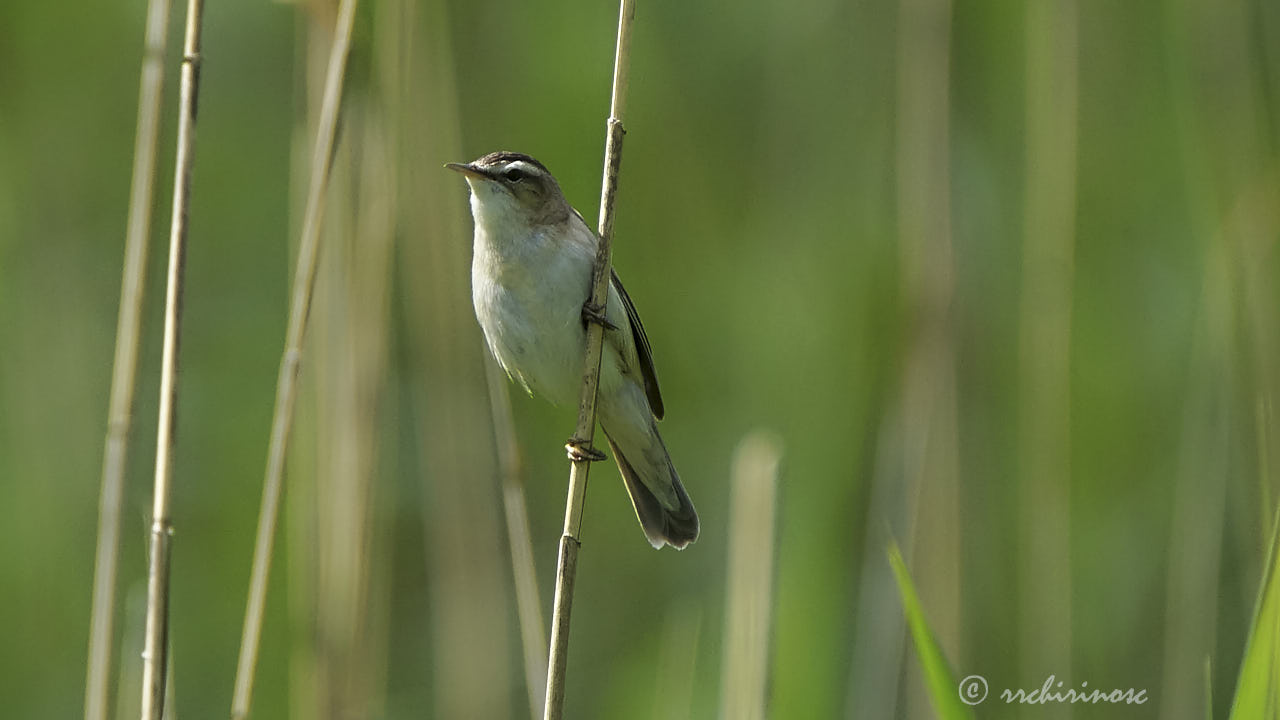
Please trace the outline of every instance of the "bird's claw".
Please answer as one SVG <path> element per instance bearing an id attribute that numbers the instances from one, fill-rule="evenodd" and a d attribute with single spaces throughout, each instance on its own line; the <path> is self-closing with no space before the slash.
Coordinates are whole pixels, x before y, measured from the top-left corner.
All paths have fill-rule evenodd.
<path id="1" fill-rule="evenodd" d="M 600 325 L 608 330 L 616 330 L 619 328 L 607 319 L 606 312 L 606 307 L 603 305 L 593 305 L 589 299 L 582 307 L 581 316 L 584 325 L 588 323 L 594 323 Z"/>
<path id="2" fill-rule="evenodd" d="M 592 462 L 605 461 L 607 457 L 604 452 L 595 449 L 589 445 L 588 441 L 582 440 L 575 437 L 568 440 L 565 445 L 565 449 L 570 460 L 574 462 Z"/>

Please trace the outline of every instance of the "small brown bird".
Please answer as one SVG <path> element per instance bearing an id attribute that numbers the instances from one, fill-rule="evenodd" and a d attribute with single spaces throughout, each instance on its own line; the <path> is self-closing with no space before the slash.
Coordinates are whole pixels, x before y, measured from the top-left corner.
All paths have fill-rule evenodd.
<path id="1" fill-rule="evenodd" d="M 607 437 L 646 537 L 656 549 L 666 543 L 681 550 L 699 537 L 699 520 L 655 424 L 665 414 L 650 346 L 633 303 L 614 272 L 603 317 L 583 305 L 589 294 L 598 236 L 569 204 L 548 168 L 528 155 L 496 151 L 467 164 L 451 163 L 445 166 L 463 174 L 469 184 L 475 228 L 471 286 L 475 311 L 491 352 L 514 382 L 558 405 L 576 405 L 582 379 L 586 338 L 584 319 L 603 321 L 606 327 L 597 400 L 598 420 Z"/>

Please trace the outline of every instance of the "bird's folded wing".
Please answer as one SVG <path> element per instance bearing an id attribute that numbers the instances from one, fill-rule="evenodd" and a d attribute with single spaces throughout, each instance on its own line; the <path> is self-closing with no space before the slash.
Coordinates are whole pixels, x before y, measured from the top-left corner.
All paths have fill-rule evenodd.
<path id="1" fill-rule="evenodd" d="M 655 418 L 661 420 L 664 415 L 664 409 L 652 356 L 651 347 L 637 311 L 633 302 L 623 286 L 615 270 L 611 272 L 612 283 L 623 303 L 630 323 L 646 395 Z"/>

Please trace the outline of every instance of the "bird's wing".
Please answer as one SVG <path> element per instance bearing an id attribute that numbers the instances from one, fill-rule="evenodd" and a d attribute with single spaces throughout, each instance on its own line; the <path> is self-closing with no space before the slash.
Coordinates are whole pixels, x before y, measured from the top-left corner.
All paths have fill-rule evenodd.
<path id="1" fill-rule="evenodd" d="M 611 270 L 611 280 L 624 306 L 631 328 L 645 390 L 654 417 L 660 421 L 664 415 L 664 409 L 650 345 L 639 316 L 634 304 L 622 284 L 616 272 Z"/>

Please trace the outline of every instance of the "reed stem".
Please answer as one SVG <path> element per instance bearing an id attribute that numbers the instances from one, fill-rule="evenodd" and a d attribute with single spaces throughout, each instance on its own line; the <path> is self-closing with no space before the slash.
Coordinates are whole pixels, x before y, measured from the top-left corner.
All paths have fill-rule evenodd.
<path id="1" fill-rule="evenodd" d="M 757 431 L 746 436 L 735 450 L 732 468 L 729 516 L 729 546 L 721 687 L 721 717 L 739 720 L 762 720 L 766 717 L 770 631 L 773 606 L 774 544 L 779 467 L 781 454 L 780 441 L 769 433 Z"/>
<path id="2" fill-rule="evenodd" d="M 274 537 L 282 488 L 284 464 L 296 398 L 302 351 L 314 289 L 325 200 L 347 59 L 358 0 L 342 0 L 330 53 L 323 98 L 311 162 L 311 174 L 293 286 L 293 294 L 284 350 L 280 366 L 257 534 L 231 714 L 236 719 L 247 718 L 251 701 L 253 680 L 259 646 Z"/>
<path id="3" fill-rule="evenodd" d="M 545 720 L 559 720 L 563 714 L 569 626 L 580 543 L 580 532 L 590 461 L 576 459 L 571 466 L 564 527 L 559 549 L 544 716 Z M 605 164 L 598 228 L 599 241 L 595 262 L 590 302 L 598 308 L 606 304 L 611 267 L 611 246 L 615 203 L 621 160 L 622 140 L 625 133 L 622 121 L 628 80 L 630 36 L 635 11 L 634 0 L 621 0 L 610 113 L 607 125 Z M 582 394 L 574 438 L 589 448 L 594 438 L 597 395 L 604 328 L 596 323 L 588 323 Z"/>
<path id="4" fill-rule="evenodd" d="M 188 0 L 181 78 L 180 103 L 166 294 L 152 522 L 150 540 L 146 622 L 144 636 L 141 720 L 160 720 L 164 707 L 168 645 L 168 618 L 172 524 L 170 516 L 170 497 L 173 447 L 176 423 L 177 379 L 183 284 L 193 163 L 199 78 L 203 0 Z"/>
<path id="5" fill-rule="evenodd" d="M 502 493 L 512 565 L 525 674 L 531 717 L 535 720 L 543 715 L 543 698 L 540 692 L 546 685 L 548 646 L 540 602 L 524 488 L 523 472 L 507 386 L 507 379 L 491 355 L 486 354 L 485 365 L 502 487 Z"/>
<path id="6" fill-rule="evenodd" d="M 84 706 L 85 720 L 106 720 L 113 634 L 114 605 L 121 505 L 136 375 L 147 252 L 154 193 L 155 161 L 163 83 L 163 69 L 170 0 L 149 0 L 138 104 L 138 114 L 126 235 L 125 254 L 103 462 Z"/>

